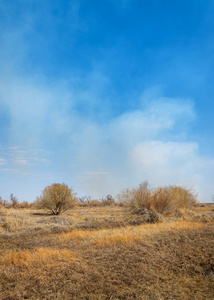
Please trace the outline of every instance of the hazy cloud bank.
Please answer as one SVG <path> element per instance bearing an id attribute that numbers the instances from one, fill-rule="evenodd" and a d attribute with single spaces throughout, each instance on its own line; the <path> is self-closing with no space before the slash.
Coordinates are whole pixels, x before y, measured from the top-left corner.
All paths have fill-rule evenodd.
<path id="1" fill-rule="evenodd" d="M 203 201 L 211 200 L 211 184 L 213 160 L 200 156 L 200 146 L 192 140 L 188 133 L 195 118 L 193 101 L 186 99 L 167 98 L 156 95 L 150 96 L 148 90 L 145 96 L 139 95 L 138 103 L 138 109 L 125 112 L 115 117 L 110 117 L 111 109 L 107 112 L 104 104 L 103 110 L 110 116 L 103 123 L 96 115 L 100 109 L 100 114 L 104 113 L 100 108 L 102 97 L 98 94 L 94 100 L 93 88 L 84 91 L 72 88 L 72 84 L 60 84 L 53 87 L 40 83 L 13 77 L 2 85 L 0 92 L 1 99 L 0 103 L 4 108 L 4 117 L 9 120 L 5 129 L 9 133 L 2 147 L 8 147 L 7 153 L 1 149 L 0 165 L 1 173 L 10 172 L 14 178 L 20 174 L 24 176 L 31 176 L 30 183 L 33 197 L 40 192 L 34 188 L 34 177 L 38 174 L 35 186 L 41 190 L 45 185 L 58 180 L 62 180 L 75 187 L 80 194 L 88 193 L 95 197 L 101 197 L 107 194 L 115 194 L 125 187 L 136 185 L 146 179 L 154 186 L 161 185 L 178 184 L 195 187 Z M 80 100 L 84 102 L 84 98 L 78 99 L 83 92 L 88 95 L 83 111 L 78 106 Z M 34 155 L 37 148 L 46 149 L 45 155 Z M 92 87 L 100 83 L 92 80 L 91 83 Z M 23 188 L 25 180 L 20 185 L 20 189 Z"/>

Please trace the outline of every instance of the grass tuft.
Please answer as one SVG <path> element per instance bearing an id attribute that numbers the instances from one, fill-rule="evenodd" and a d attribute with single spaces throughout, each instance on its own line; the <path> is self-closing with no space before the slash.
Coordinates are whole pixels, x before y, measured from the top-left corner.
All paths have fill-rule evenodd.
<path id="1" fill-rule="evenodd" d="M 12 251 L 8 253 L 5 254 L 0 260 L 0 266 L 3 267 L 17 266 L 24 267 L 29 267 L 27 268 L 46 266 L 53 265 L 57 265 L 62 263 L 66 263 L 77 259 L 76 255 L 71 251 L 66 249 L 62 249 L 42 248 L 38 248 L 33 251 L 28 250 L 18 251 Z"/>

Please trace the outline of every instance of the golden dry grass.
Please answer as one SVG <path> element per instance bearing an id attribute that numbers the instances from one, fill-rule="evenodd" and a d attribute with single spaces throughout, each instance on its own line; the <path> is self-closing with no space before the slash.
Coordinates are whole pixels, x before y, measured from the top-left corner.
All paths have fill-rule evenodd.
<path id="1" fill-rule="evenodd" d="M 108 245 L 109 246 L 116 244 L 121 244 L 130 245 L 135 242 L 139 242 L 145 240 L 145 238 L 151 237 L 152 235 L 156 235 L 162 232 L 166 232 L 180 230 L 195 230 L 202 227 L 204 224 L 197 222 L 189 222 L 186 221 L 182 222 L 161 223 L 153 224 L 146 224 L 138 226 L 128 226 L 123 228 L 94 230 L 76 230 L 67 233 L 63 233 L 56 237 L 60 242 L 65 244 L 66 242 L 75 241 L 75 242 L 79 241 L 83 241 L 88 244 L 93 243 L 100 247 Z"/>
<path id="2" fill-rule="evenodd" d="M 131 216 L 121 208 L 98 207 L 100 208 L 79 208 L 59 217 L 53 217 L 39 211 L 27 210 L 20 211 L 10 210 L 0 217 L 15 219 L 21 218 L 27 221 L 29 226 L 8 231 L 4 229 L 0 235 L 0 300 L 36 299 L 74 299 L 79 300 L 138 299 L 142 300 L 181 299 L 188 300 L 213 299 L 214 287 L 214 222 L 204 223 L 193 219 L 198 216 L 198 212 L 192 212 L 192 217 L 188 215 L 189 220 L 185 221 L 182 216 L 176 220 L 171 218 L 167 222 L 152 224 L 130 225 Z M 56 227 L 64 229 L 55 231 Z"/>
<path id="3" fill-rule="evenodd" d="M 0 268 L 13 266 L 20 267 L 28 267 L 28 268 L 44 266 L 57 265 L 63 263 L 67 263 L 69 262 L 77 259 L 77 256 L 71 251 L 66 249 L 62 249 L 42 248 L 38 248 L 34 249 L 34 251 L 27 250 L 19 251 L 11 251 L 7 253 L 0 258 Z"/>
<path id="4" fill-rule="evenodd" d="M 199 211 L 214 211 L 214 205 L 209 205 L 211 206 L 197 207 L 196 206 L 196 210 Z"/>
<path id="5" fill-rule="evenodd" d="M 88 228 L 115 227 L 127 225 L 129 222 L 129 214 L 124 208 L 118 207 L 94 207 L 90 208 L 86 207 L 78 207 L 65 213 L 62 215 L 55 217 L 51 215 L 44 210 L 26 209 L 16 209 L 12 208 L 8 209 L 2 207 L 0 210 L 0 233 L 8 232 L 27 231 L 37 229 L 48 229 L 52 230 L 54 226 L 57 227 L 61 227 L 62 230 L 69 230 L 77 228 L 87 229 Z"/>
<path id="6" fill-rule="evenodd" d="M 57 240 L 58 238 L 60 242 L 64 242 L 72 240 L 82 240 L 93 237 L 95 233 L 96 232 L 89 230 L 74 230 L 72 231 L 67 233 L 63 233 L 58 236 L 57 235 Z"/>
<path id="7" fill-rule="evenodd" d="M 56 231 L 70 231 L 76 229 L 96 229 L 109 228 L 124 227 L 128 225 L 137 224 L 139 225 L 144 223 L 143 217 L 134 215 L 125 207 L 78 207 L 63 214 L 57 217 L 47 214 L 47 211 L 28 209 L 19 209 L 9 208 L 11 209 L 0 208 L 0 233 L 8 232 L 13 233 L 11 232 L 24 231 L 29 232 L 29 230 L 42 230 L 55 232 Z M 181 210 L 180 221 L 187 221 L 200 222 L 203 218 L 203 222 L 214 222 L 214 213 L 210 210 L 201 210 L 197 208 L 194 210 Z M 179 220 L 177 218 L 172 217 L 171 220 Z M 167 222 L 171 219 L 167 217 Z"/>
<path id="8" fill-rule="evenodd" d="M 144 242 L 150 238 L 163 232 L 167 232 L 179 230 L 194 230 L 203 226 L 201 223 L 185 222 L 174 222 L 172 223 L 167 223 L 149 224 L 137 226 L 130 226 L 126 228 L 122 229 L 104 230 L 97 232 L 97 234 L 93 236 L 93 241 L 97 246 L 101 247 L 117 245 L 132 245 L 135 243 L 140 243 Z"/>

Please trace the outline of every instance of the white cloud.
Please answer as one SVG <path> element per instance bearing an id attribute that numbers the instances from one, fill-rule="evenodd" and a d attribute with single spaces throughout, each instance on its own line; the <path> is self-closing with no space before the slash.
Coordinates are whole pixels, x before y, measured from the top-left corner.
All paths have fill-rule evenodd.
<path id="1" fill-rule="evenodd" d="M 199 193 L 200 201 L 209 201 L 212 192 L 209 180 L 206 175 L 208 166 L 213 165 L 213 160 L 201 156 L 199 145 L 195 142 L 189 140 L 188 133 L 188 128 L 195 119 L 194 107 L 192 101 L 185 99 L 174 99 L 159 97 L 138 110 L 126 113 L 113 120 L 103 126 L 99 126 L 96 122 L 90 126 L 84 127 L 87 123 L 83 121 L 82 126 L 84 135 L 78 135 L 78 145 L 82 145 L 78 150 L 78 155 L 75 157 L 77 174 L 80 170 L 88 170 L 92 169 L 94 165 L 103 171 L 103 175 L 98 178 L 87 176 L 83 178 L 79 187 L 86 190 L 91 194 L 97 196 L 109 193 L 115 194 L 125 187 L 135 185 L 144 180 L 148 180 L 153 185 L 163 185 L 176 184 L 195 188 Z"/>
<path id="2" fill-rule="evenodd" d="M 166 142 L 155 140 L 157 141 L 146 141 L 135 146 L 131 155 L 131 159 L 133 163 L 133 168 L 138 178 L 143 177 L 156 186 L 159 185 L 166 185 L 170 184 L 194 186 L 201 187 L 201 182 L 202 184 L 204 162 L 198 153 L 198 146 L 196 143 L 186 142 L 187 143 L 179 142 Z"/>
<path id="3" fill-rule="evenodd" d="M 2 146 L 0 150 L 0 155 L 4 158 L 0 158 L 0 165 L 3 165 L 7 164 L 9 168 L 3 168 L 1 169 L 2 173 L 3 171 L 10 172 L 8 171 L 14 172 L 14 169 L 17 173 L 24 174 L 29 174 L 29 170 L 34 168 L 40 166 L 40 167 L 48 164 L 51 162 L 49 159 L 43 157 L 43 156 L 46 152 L 44 150 L 40 151 L 40 149 L 28 149 L 18 146 L 12 146 L 4 148 Z M 30 156 L 36 154 L 38 155 L 40 152 L 40 156 Z"/>
<path id="4" fill-rule="evenodd" d="M 28 165 L 28 164 L 27 160 L 21 159 L 15 159 L 14 162 L 15 164 L 22 165 Z"/>
<path id="5" fill-rule="evenodd" d="M 110 174 L 110 172 L 100 171 L 94 171 L 90 172 L 85 172 L 84 171 L 83 176 L 100 176 Z"/>
<path id="6" fill-rule="evenodd" d="M 122 115 L 115 120 L 111 124 L 112 130 L 116 135 L 116 139 L 123 140 L 128 144 L 132 145 L 140 141 L 153 139 L 163 134 L 168 134 L 172 133 L 175 139 L 175 134 L 180 136 L 180 130 L 174 130 L 176 126 L 180 126 L 182 128 L 194 119 L 195 115 L 194 116 L 193 106 L 189 99 L 177 99 L 165 98 L 161 97 L 148 103 L 143 107 L 139 110 L 129 112 Z"/>
<path id="7" fill-rule="evenodd" d="M 10 172 L 8 173 L 13 172 L 18 173 L 19 170 L 18 169 L 6 168 L 0 168 L 0 172 L 4 172 L 2 173 L 6 172 Z"/>
<path id="8" fill-rule="evenodd" d="M 19 146 L 12 146 L 7 148 L 10 150 L 18 150 L 19 148 Z"/>
<path id="9" fill-rule="evenodd" d="M 0 158 L 0 165 L 5 165 L 7 163 L 6 159 Z"/>
<path id="10" fill-rule="evenodd" d="M 1 157 L 9 162 L 9 168 L 0 170 L 7 172 L 17 170 L 23 176 L 35 176 L 39 172 L 42 184 L 50 183 L 50 177 L 53 181 L 62 180 L 71 184 L 81 193 L 89 194 L 95 197 L 101 197 L 107 194 L 117 194 L 122 188 L 135 185 L 144 180 L 148 180 L 153 185 L 181 184 L 195 187 L 200 193 L 201 200 L 210 201 L 212 192 L 210 178 L 214 175 L 210 165 L 214 165 L 212 159 L 205 158 L 200 155 L 200 145 L 190 139 L 188 132 L 196 117 L 195 115 L 193 101 L 189 99 L 169 98 L 148 91 L 140 97 L 138 109 L 126 112 L 115 118 L 96 119 L 96 110 L 102 99 L 101 94 L 97 94 L 91 86 L 95 86 L 101 80 L 100 87 L 102 91 L 102 78 L 93 75 L 86 79 L 90 87 L 87 91 L 87 83 L 84 91 L 79 88 L 72 88 L 72 81 L 56 84 L 46 84 L 41 80 L 35 79 L 27 80 L 14 77 L 3 79 L 3 84 L 0 91 L 2 103 L 7 106 L 11 121 L 7 144 L 10 149 L 1 148 Z M 78 108 L 79 103 L 84 103 L 84 111 Z M 85 103 L 84 102 L 84 94 L 88 95 Z"/>

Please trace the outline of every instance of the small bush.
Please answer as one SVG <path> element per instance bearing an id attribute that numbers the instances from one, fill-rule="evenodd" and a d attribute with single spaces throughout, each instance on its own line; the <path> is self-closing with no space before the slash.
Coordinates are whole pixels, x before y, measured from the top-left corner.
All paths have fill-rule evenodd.
<path id="1" fill-rule="evenodd" d="M 151 209 L 152 207 L 152 193 L 148 186 L 148 182 L 143 182 L 136 188 L 129 189 L 125 189 L 122 193 L 118 195 L 118 201 L 122 203 L 129 206 L 134 213 L 138 213 L 141 214 L 141 210 L 142 208 Z"/>
<path id="2" fill-rule="evenodd" d="M 11 206 L 8 202 L 8 201 L 2 199 L 2 197 L 0 197 L 0 207 L 10 207 Z"/>
<path id="3" fill-rule="evenodd" d="M 107 195 L 106 197 L 101 199 L 101 200 L 92 199 L 91 196 L 84 196 L 80 198 L 79 199 L 79 205 L 82 207 L 95 207 L 112 206 L 116 206 L 117 204 L 114 199 L 111 195 Z"/>
<path id="4" fill-rule="evenodd" d="M 46 187 L 43 191 L 41 196 L 37 199 L 37 204 L 39 208 L 44 208 L 50 210 L 52 214 L 57 215 L 64 212 L 69 209 L 73 208 L 77 203 L 77 200 L 73 191 L 71 187 L 70 189 L 66 184 L 63 184 L 55 183 L 51 185 Z"/>
<path id="5" fill-rule="evenodd" d="M 25 201 L 18 203 L 16 206 L 16 208 L 21 209 L 27 209 L 32 208 L 33 205 L 31 205 L 33 204 L 26 201 Z"/>
<path id="6" fill-rule="evenodd" d="M 84 196 L 82 197 L 81 197 L 77 200 L 79 200 L 79 206 L 84 207 L 95 207 L 102 206 L 102 202 L 98 200 L 90 198 L 92 197 L 90 196 Z"/>
<path id="7" fill-rule="evenodd" d="M 103 198 L 102 201 L 103 206 L 115 206 L 116 204 L 115 200 L 114 200 L 113 196 L 109 195 L 107 195 L 106 198 Z"/>
<path id="8" fill-rule="evenodd" d="M 177 186 L 170 186 L 168 187 L 160 188 L 156 189 L 153 193 L 153 209 L 157 210 L 160 213 L 164 215 L 172 215 L 176 213 L 179 209 L 185 209 L 190 208 L 194 205 L 196 204 L 196 196 L 189 190 L 188 189 Z"/>
<path id="9" fill-rule="evenodd" d="M 11 207 L 16 208 L 18 204 L 18 199 L 12 194 L 10 194 Z"/>
<path id="10" fill-rule="evenodd" d="M 172 186 L 154 189 L 154 190 L 150 189 L 147 182 L 144 182 L 137 187 L 138 188 L 127 189 L 122 192 L 118 197 L 119 201 L 128 205 L 133 213 L 144 215 L 145 213 L 145 209 L 158 212 L 158 213 L 166 216 L 169 215 L 175 215 L 178 210 L 184 208 L 189 208 L 196 204 L 196 196 L 189 190 L 185 188 L 177 186 Z"/>

